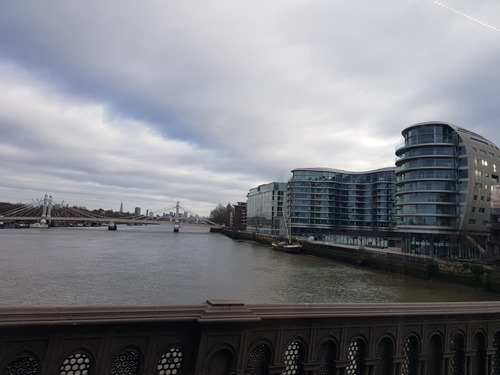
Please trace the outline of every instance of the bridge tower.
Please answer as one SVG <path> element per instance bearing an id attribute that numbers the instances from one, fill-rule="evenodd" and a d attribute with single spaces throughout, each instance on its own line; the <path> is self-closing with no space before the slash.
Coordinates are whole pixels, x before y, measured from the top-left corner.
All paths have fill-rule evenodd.
<path id="1" fill-rule="evenodd" d="M 46 216 L 47 220 L 50 221 L 52 208 L 53 208 L 53 200 L 51 195 L 50 195 L 48 200 Z"/>
<path id="2" fill-rule="evenodd" d="M 175 233 L 179 232 L 180 224 L 179 207 L 180 209 L 179 201 L 177 201 L 176 205 L 176 209 L 174 225 L 174 233 Z"/>
<path id="3" fill-rule="evenodd" d="M 43 200 L 42 215 L 40 221 L 37 226 L 44 226 L 42 227 L 48 226 L 48 221 L 50 221 L 51 215 L 52 205 L 53 207 L 52 200 L 52 196 L 49 197 L 46 193 Z"/>
<path id="4" fill-rule="evenodd" d="M 42 210 L 41 223 L 45 223 L 46 221 L 47 212 L 48 202 L 48 196 L 46 193 L 43 200 L 43 206 Z"/>

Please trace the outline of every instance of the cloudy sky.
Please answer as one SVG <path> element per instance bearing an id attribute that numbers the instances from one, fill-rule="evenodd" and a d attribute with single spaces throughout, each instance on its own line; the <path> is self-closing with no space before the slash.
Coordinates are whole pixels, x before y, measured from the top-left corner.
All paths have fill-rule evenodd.
<path id="1" fill-rule="evenodd" d="M 500 144 L 500 2 L 496 0 L 375 0 L 254 0 L 250 1 L 88 0 L 79 2 L 25 0 L 0 2 L 0 201 L 28 203 L 48 192 L 59 202 L 118 210 L 121 201 L 130 212 L 136 206 L 155 210 L 171 206 L 178 200 L 186 207 L 204 216 L 219 203 L 244 201 L 249 189 L 263 183 L 289 180 L 293 168 L 324 167 L 362 171 L 394 165 L 394 147 L 402 142 L 401 131 L 413 123 L 438 119 L 462 126 Z"/>

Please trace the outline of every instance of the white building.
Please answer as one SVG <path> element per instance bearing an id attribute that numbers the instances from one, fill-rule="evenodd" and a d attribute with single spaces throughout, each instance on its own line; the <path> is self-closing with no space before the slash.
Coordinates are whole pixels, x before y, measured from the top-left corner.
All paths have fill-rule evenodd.
<path id="1" fill-rule="evenodd" d="M 250 189 L 247 195 L 247 231 L 255 233 L 277 236 L 286 236 L 285 218 L 284 214 L 286 207 L 286 201 L 287 183 L 283 182 L 273 182 Z"/>

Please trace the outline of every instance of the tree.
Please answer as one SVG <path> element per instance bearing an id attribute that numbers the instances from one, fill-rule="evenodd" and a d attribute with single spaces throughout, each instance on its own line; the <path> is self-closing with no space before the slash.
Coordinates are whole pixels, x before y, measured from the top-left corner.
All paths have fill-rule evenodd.
<path id="1" fill-rule="evenodd" d="M 247 227 L 254 228 L 256 233 L 259 233 L 261 228 L 264 227 L 267 222 L 267 220 L 264 215 L 263 217 L 262 215 L 260 216 L 254 216 L 247 219 Z"/>
<path id="2" fill-rule="evenodd" d="M 230 226 L 231 215 L 233 211 L 233 206 L 229 203 L 225 206 L 219 203 L 217 207 L 213 210 L 211 212 L 209 217 L 210 221 L 214 222 L 215 223 L 227 226 Z"/>

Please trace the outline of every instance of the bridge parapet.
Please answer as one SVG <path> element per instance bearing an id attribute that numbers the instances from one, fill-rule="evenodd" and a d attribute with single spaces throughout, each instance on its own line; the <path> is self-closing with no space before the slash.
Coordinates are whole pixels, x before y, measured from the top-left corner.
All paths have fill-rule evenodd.
<path id="1" fill-rule="evenodd" d="M 103 374 L 295 374 L 486 374 L 500 374 L 500 302 L 390 304 L 326 304 L 248 305 L 232 300 L 212 300 L 200 305 L 156 307 L 0 308 L 0 375 L 59 374 L 66 375 Z"/>

